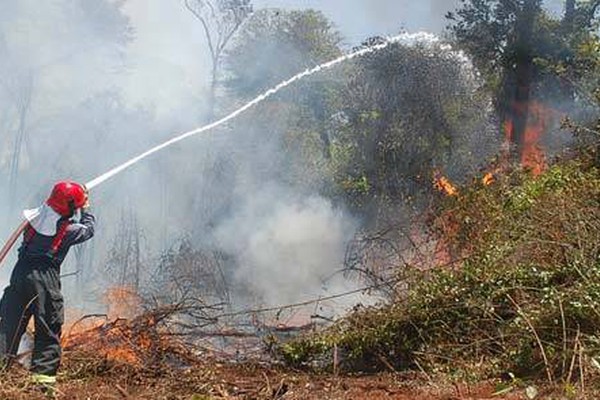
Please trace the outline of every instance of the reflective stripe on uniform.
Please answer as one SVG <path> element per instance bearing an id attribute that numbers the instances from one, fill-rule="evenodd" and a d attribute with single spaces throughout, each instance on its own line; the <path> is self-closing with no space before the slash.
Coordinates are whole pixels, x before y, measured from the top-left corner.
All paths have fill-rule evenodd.
<path id="1" fill-rule="evenodd" d="M 63 222 L 62 222 L 54 239 L 51 246 L 51 253 L 49 253 L 53 256 L 56 255 L 66 235 L 70 222 L 71 221 L 67 220 Z"/>
<path id="2" fill-rule="evenodd" d="M 46 384 L 51 385 L 56 383 L 56 376 L 52 376 L 43 374 L 32 374 L 31 377 L 31 381 L 32 383 L 41 384 Z"/>

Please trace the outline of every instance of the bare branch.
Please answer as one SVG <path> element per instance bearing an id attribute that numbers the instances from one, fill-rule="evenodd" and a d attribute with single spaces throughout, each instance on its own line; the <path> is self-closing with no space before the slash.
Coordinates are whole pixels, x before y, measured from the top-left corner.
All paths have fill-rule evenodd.
<path id="1" fill-rule="evenodd" d="M 213 43 L 213 38 L 207 22 L 200 12 L 194 9 L 190 3 L 190 0 L 185 0 L 185 6 L 201 23 L 205 32 L 205 34 L 209 47 L 213 60 L 214 60 L 217 55 L 215 51 L 215 47 Z"/>

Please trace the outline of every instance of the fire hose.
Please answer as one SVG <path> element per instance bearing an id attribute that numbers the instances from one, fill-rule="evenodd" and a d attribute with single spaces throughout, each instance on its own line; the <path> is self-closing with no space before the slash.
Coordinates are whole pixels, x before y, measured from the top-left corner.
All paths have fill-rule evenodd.
<path id="1" fill-rule="evenodd" d="M 4 245 L 0 251 L 0 266 L 20 236 L 26 228 L 28 224 L 28 221 L 23 221 L 18 227 L 11 235 Z"/>

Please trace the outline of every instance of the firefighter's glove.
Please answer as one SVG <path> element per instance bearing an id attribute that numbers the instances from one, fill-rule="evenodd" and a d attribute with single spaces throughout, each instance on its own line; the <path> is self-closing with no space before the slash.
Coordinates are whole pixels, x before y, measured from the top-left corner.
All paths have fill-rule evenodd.
<path id="1" fill-rule="evenodd" d="M 85 202 L 83 206 L 82 205 L 82 210 L 85 210 L 89 208 L 90 207 L 89 192 L 88 188 L 84 185 L 83 184 L 83 188 L 85 193 Z"/>

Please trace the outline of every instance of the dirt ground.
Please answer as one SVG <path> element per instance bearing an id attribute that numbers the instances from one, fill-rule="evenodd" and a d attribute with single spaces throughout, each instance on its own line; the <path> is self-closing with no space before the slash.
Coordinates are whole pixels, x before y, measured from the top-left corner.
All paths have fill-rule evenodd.
<path id="1" fill-rule="evenodd" d="M 123 366 L 79 363 L 79 370 L 75 369 L 76 365 L 68 362 L 68 368 L 60 375 L 56 398 L 78 400 L 115 399 L 140 399 L 165 400 L 170 399 L 207 400 L 225 399 L 260 400 L 264 399 L 299 400 L 367 399 L 422 400 L 435 400 L 500 399 L 517 400 L 526 399 L 523 390 L 516 390 L 503 396 L 494 396 L 495 382 L 484 382 L 475 386 L 432 383 L 427 378 L 414 373 L 366 375 L 362 376 L 334 375 L 320 375 L 286 370 L 265 365 L 229 365 L 208 362 L 202 366 L 157 371 L 147 370 L 142 371 Z M 27 371 L 14 369 L 0 376 L 3 383 L 0 389 L 0 399 L 28 400 L 45 399 L 46 397 L 35 389 L 27 386 Z"/>

